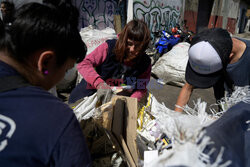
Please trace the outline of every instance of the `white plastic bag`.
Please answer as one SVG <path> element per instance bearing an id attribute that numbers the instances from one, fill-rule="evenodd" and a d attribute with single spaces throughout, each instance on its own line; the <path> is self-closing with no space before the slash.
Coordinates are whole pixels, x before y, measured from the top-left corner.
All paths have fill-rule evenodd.
<path id="1" fill-rule="evenodd" d="M 73 110 L 76 116 L 78 121 L 89 119 L 91 117 L 92 117 L 95 111 L 96 101 L 97 103 L 97 97 L 95 92 L 94 94 L 88 97 L 85 97 L 78 105 L 73 108 Z"/>
<path id="2" fill-rule="evenodd" d="M 77 77 L 78 73 L 77 71 L 76 64 L 75 65 L 72 69 L 71 69 L 66 72 L 64 77 L 56 86 L 57 89 L 60 90 L 67 90 L 71 85 L 75 84 L 74 82 Z"/>
<path id="3" fill-rule="evenodd" d="M 183 42 L 176 44 L 170 51 L 166 53 L 161 57 L 159 59 L 156 63 L 152 68 L 152 73 L 154 74 L 166 84 L 168 83 L 174 85 L 179 86 L 183 86 L 185 82 L 185 73 L 186 67 L 188 60 L 188 51 L 190 44 L 186 42 Z"/>
<path id="4" fill-rule="evenodd" d="M 91 25 L 87 27 L 81 29 L 80 34 L 83 40 L 87 46 L 88 52 L 87 50 L 87 55 L 93 51 L 93 50 L 104 42 L 109 39 L 113 39 L 117 37 L 115 30 L 109 27 L 108 27 L 105 29 L 102 30 L 94 29 Z"/>

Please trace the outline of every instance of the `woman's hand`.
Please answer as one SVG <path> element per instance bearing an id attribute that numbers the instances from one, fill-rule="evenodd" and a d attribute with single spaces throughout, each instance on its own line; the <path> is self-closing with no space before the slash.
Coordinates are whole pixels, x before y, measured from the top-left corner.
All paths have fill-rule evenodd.
<path id="1" fill-rule="evenodd" d="M 102 103 L 103 104 L 109 102 L 111 100 L 113 92 L 112 91 L 111 87 L 107 84 L 104 82 L 102 83 L 100 83 L 97 87 L 97 95 L 98 101 L 101 101 Z"/>

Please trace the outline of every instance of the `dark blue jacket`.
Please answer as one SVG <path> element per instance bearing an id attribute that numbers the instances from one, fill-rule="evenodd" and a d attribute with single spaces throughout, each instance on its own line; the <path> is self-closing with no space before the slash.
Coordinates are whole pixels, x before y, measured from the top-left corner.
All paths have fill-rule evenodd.
<path id="1" fill-rule="evenodd" d="M 227 161 L 231 161 L 230 166 L 235 167 L 249 167 L 250 165 L 250 108 L 250 104 L 241 102 L 232 107 L 219 119 L 209 126 L 205 128 L 206 132 L 206 135 L 208 135 L 214 143 L 206 147 L 205 152 L 206 154 L 213 148 L 217 149 L 211 154 L 211 163 L 215 162 L 215 161 L 218 156 L 219 152 L 222 147 L 224 148 L 224 152 L 222 157 L 223 161 L 221 164 L 225 163 Z"/>
<path id="2" fill-rule="evenodd" d="M 60 167 L 79 166 L 90 166 L 90 155 L 80 126 L 72 110 L 60 100 L 41 88 L 33 86 L 26 86 L 6 91 L 0 93 L 0 166 L 7 167 L 42 167 L 55 166 Z M 12 67 L 0 61 L 0 83 L 2 77 L 14 75 L 19 75 Z"/>

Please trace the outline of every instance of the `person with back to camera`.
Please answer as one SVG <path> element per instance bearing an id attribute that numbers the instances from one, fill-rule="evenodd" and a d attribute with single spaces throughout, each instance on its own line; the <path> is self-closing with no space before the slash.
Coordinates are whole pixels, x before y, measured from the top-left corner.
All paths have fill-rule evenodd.
<path id="1" fill-rule="evenodd" d="M 12 24 L 13 18 L 14 20 L 15 7 L 14 3 L 10 1 L 6 0 L 2 0 L 4 1 L 1 1 L 0 7 L 2 16 L 2 19 L 3 23 L 8 25 Z"/>
<path id="2" fill-rule="evenodd" d="M 74 88 L 70 95 L 69 99 L 69 103 L 74 103 L 78 101 L 84 97 L 89 96 L 97 92 L 97 97 L 102 101 L 106 102 L 110 100 L 112 94 L 111 87 L 113 86 L 130 85 L 133 89 L 128 91 L 124 91 L 123 94 L 132 97 L 136 98 L 140 101 L 142 97 L 146 94 L 147 90 L 146 86 L 150 80 L 151 70 L 151 62 L 149 57 L 144 53 L 147 47 L 150 40 L 150 32 L 145 22 L 144 21 L 135 19 L 126 24 L 122 31 L 119 35 L 117 41 L 116 39 L 108 40 L 102 44 L 93 51 L 77 66 L 78 70 L 83 77 L 82 81 Z"/>
<path id="3" fill-rule="evenodd" d="M 18 9 L 12 25 L 5 27 L 2 21 L 0 24 L 0 101 L 0 166 L 25 167 L 46 167 L 50 166 L 63 167 L 76 166 L 74 167 L 91 166 L 91 161 L 89 151 L 79 123 L 70 107 L 47 91 L 63 78 L 67 70 L 73 67 L 76 61 L 81 62 L 86 53 L 86 47 L 82 40 L 77 27 L 78 23 L 78 10 L 68 3 L 52 4 L 46 3 L 42 4 L 36 3 L 28 3 Z"/>
<path id="4" fill-rule="evenodd" d="M 225 30 L 221 28 L 213 28 L 205 30 L 198 34 L 192 39 L 190 47 L 188 52 L 189 58 L 185 74 L 186 83 L 181 90 L 176 104 L 175 111 L 182 111 L 185 104 L 187 104 L 194 88 L 208 88 L 213 87 L 216 100 L 220 100 L 224 96 L 225 90 L 230 93 L 233 91 L 235 86 L 239 86 L 240 87 L 250 85 L 250 72 L 249 68 L 250 62 L 250 41 L 248 40 L 237 38 L 231 38 L 230 34 Z"/>

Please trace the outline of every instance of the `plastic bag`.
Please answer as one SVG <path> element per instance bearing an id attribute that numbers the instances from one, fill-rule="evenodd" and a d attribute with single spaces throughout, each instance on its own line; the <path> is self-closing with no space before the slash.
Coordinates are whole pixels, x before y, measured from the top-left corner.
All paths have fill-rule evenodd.
<path id="1" fill-rule="evenodd" d="M 190 44 L 186 42 L 183 42 L 176 44 L 170 51 L 166 53 L 161 57 L 159 59 L 152 68 L 152 73 L 162 80 L 165 84 L 169 84 L 179 86 L 183 86 L 185 82 L 185 73 L 186 67 L 188 60 L 188 51 Z"/>

